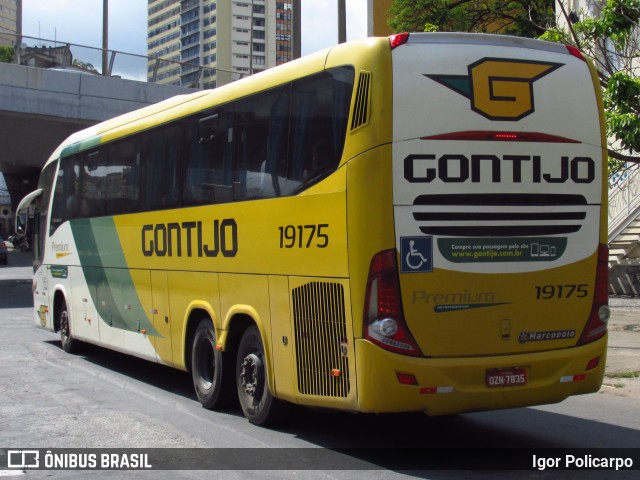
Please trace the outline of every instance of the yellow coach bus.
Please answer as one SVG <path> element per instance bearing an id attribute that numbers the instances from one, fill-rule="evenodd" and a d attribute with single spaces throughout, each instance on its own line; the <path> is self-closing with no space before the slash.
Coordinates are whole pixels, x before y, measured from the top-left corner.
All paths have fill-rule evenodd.
<path id="1" fill-rule="evenodd" d="M 599 82 L 592 64 L 571 47 L 518 38 L 462 34 L 405 34 L 344 44 L 211 91 L 179 96 L 102 123 L 72 135 L 52 154 L 41 174 L 39 188 L 20 202 L 21 212 L 33 202 L 35 237 L 34 311 L 36 325 L 60 333 L 65 351 L 84 341 L 191 372 L 197 397 L 206 408 L 222 408 L 237 399 L 250 422 L 265 425 L 275 420 L 286 403 L 362 412 L 422 411 L 432 415 L 543 404 L 600 389 L 605 364 L 608 316 L 605 183 L 606 156 Z"/>

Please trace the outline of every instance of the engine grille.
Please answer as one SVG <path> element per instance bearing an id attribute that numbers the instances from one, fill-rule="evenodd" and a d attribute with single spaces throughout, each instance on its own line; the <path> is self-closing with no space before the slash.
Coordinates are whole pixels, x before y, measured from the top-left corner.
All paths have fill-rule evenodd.
<path id="1" fill-rule="evenodd" d="M 585 197 L 578 195 L 546 194 L 468 194 L 454 195 L 422 195 L 416 198 L 413 205 L 421 208 L 414 210 L 413 215 L 422 233 L 432 235 L 506 237 L 567 234 L 579 231 L 586 216 L 587 201 Z"/>
<path id="2" fill-rule="evenodd" d="M 350 390 L 346 324 L 343 286 L 336 283 L 312 282 L 292 290 L 294 325 L 296 344 L 296 362 L 298 378 L 298 389 L 301 394 L 337 397 L 346 397 Z"/>

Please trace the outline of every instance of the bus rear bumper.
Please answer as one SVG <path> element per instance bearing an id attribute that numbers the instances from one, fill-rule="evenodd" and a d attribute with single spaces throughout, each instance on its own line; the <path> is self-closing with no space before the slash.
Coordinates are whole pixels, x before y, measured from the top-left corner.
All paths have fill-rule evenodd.
<path id="1" fill-rule="evenodd" d="M 416 358 L 390 353 L 365 340 L 356 340 L 356 356 L 359 411 L 373 413 L 422 411 L 432 416 L 478 411 L 530 406 L 560 402 L 569 396 L 597 392 L 602 383 L 606 361 L 607 335 L 599 340 L 583 346 L 573 348 L 526 354 L 469 358 Z M 487 371 L 494 369 L 511 369 L 515 367 L 526 370 L 526 384 L 513 386 L 487 386 Z M 598 365 L 593 367 L 594 359 L 598 359 Z"/>

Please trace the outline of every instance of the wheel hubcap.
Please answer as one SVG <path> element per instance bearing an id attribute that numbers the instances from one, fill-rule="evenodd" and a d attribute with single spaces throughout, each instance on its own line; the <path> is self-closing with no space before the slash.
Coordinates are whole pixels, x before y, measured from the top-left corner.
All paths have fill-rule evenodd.
<path id="1" fill-rule="evenodd" d="M 263 365 L 261 358 L 253 352 L 245 357 L 241 366 L 240 380 L 245 393 L 253 398 L 260 397 L 262 393 L 264 372 Z"/>
<path id="2" fill-rule="evenodd" d="M 68 337 L 69 331 L 68 319 L 68 315 L 66 311 L 62 311 L 60 315 L 60 329 L 61 333 L 64 337 Z"/>

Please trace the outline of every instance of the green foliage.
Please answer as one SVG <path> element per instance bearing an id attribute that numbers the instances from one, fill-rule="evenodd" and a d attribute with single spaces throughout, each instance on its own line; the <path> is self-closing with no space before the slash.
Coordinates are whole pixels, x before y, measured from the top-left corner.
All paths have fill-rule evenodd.
<path id="1" fill-rule="evenodd" d="M 600 20 L 596 26 L 597 36 L 610 38 L 615 42 L 617 47 L 623 47 L 635 28 L 637 27 L 640 20 L 640 2 L 637 0 L 616 0 L 607 2 L 603 9 Z"/>
<path id="2" fill-rule="evenodd" d="M 0 46 L 0 63 L 13 63 L 14 57 L 14 49 L 13 47 L 5 46 Z"/>
<path id="3" fill-rule="evenodd" d="M 388 23 L 395 32 L 439 31 L 488 32 L 510 34 L 531 37 L 541 35 L 544 31 L 544 27 L 553 17 L 553 0 L 506 1 L 438 0 L 394 0 L 390 11 L 393 16 Z"/>
<path id="4" fill-rule="evenodd" d="M 567 28 L 552 27 L 539 38 L 572 44 L 594 60 L 603 88 L 603 96 L 605 112 L 606 132 L 610 141 L 609 150 L 610 157 L 609 170 L 610 176 L 634 163 L 640 163 L 640 80 L 638 68 L 640 64 L 640 48 L 638 44 L 638 25 L 640 21 L 640 0 L 607 0 L 598 17 L 586 16 L 585 12 L 578 12 L 578 17 L 572 22 L 568 20 L 566 1 L 561 3 L 565 7 L 562 13 L 566 21 Z"/>
<path id="5" fill-rule="evenodd" d="M 538 37 L 538 39 L 547 41 L 551 42 L 562 43 L 569 43 L 569 37 L 566 32 L 558 30 L 548 30 Z"/>

